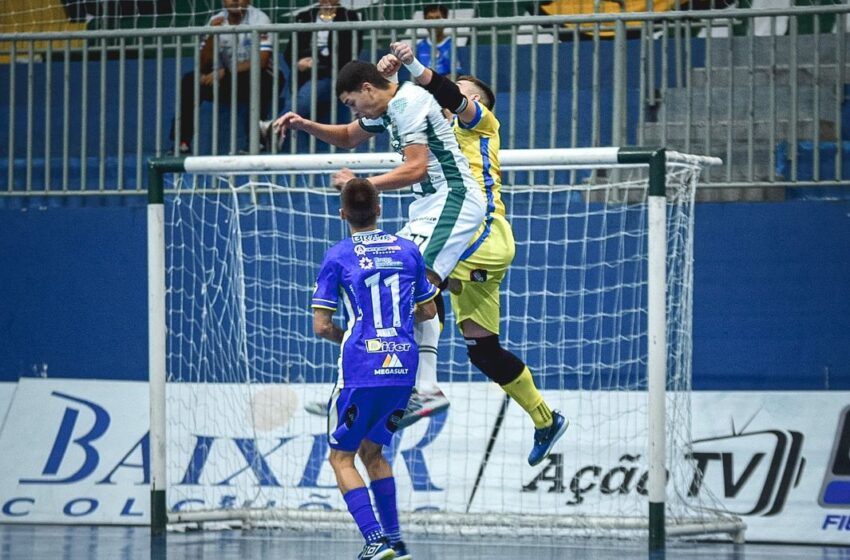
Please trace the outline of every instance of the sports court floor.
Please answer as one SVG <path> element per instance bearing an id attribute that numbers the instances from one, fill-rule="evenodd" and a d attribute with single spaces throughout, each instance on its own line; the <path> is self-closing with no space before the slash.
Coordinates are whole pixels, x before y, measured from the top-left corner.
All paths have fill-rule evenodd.
<path id="1" fill-rule="evenodd" d="M 296 560 L 309 559 L 354 560 L 362 547 L 359 541 L 333 539 L 321 534 L 295 536 L 279 531 L 262 529 L 169 533 L 165 539 L 152 540 L 146 527 L 108 527 L 0 525 L 0 560 L 132 560 L 139 559 L 162 560 L 190 560 L 205 559 L 228 560 Z M 588 539 L 573 539 L 555 543 L 514 542 L 510 540 L 484 540 L 477 538 L 442 540 L 430 537 L 426 540 L 410 539 L 408 543 L 414 560 L 629 560 L 633 559 L 670 560 L 759 560 L 792 559 L 850 560 L 850 548 L 756 544 L 736 545 L 724 543 L 672 543 L 664 553 L 650 556 L 644 543 Z"/>

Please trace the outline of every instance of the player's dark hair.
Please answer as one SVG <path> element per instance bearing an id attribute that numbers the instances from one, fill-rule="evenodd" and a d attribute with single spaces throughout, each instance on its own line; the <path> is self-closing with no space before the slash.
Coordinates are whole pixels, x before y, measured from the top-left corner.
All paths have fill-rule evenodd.
<path id="1" fill-rule="evenodd" d="M 348 221 L 353 227 L 361 228 L 376 224 L 378 215 L 379 197 L 377 189 L 367 178 L 353 178 L 344 185 L 341 191 L 341 204 Z"/>
<path id="2" fill-rule="evenodd" d="M 456 83 L 462 80 L 472 83 L 479 91 L 479 95 L 481 95 L 482 101 L 487 108 L 492 111 L 495 105 L 495 96 L 493 91 L 486 83 L 472 75 L 462 75 L 457 77 L 455 81 Z"/>
<path id="3" fill-rule="evenodd" d="M 423 18 L 424 15 L 434 11 L 439 11 L 443 19 L 448 19 L 448 10 L 446 6 L 442 4 L 436 3 L 431 4 L 426 4 L 423 8 Z"/>
<path id="4" fill-rule="evenodd" d="M 379 89 L 386 90 L 390 88 L 392 84 L 384 77 L 379 72 L 374 64 L 356 60 L 347 63 L 341 68 L 337 77 L 336 86 L 336 96 L 338 97 L 344 93 L 358 92 L 366 81 Z"/>

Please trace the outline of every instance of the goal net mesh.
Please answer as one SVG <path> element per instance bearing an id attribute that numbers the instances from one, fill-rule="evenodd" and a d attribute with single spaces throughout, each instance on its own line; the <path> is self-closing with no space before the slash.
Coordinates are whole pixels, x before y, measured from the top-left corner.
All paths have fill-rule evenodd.
<path id="1" fill-rule="evenodd" d="M 507 405 L 498 435 L 493 432 L 505 399 L 503 391 L 471 366 L 450 309 L 440 341 L 438 367 L 440 385 L 453 404 L 446 413 L 428 418 L 398 432 L 385 454 L 393 465 L 404 531 L 458 532 L 512 530 L 512 534 L 546 535 L 571 530 L 597 535 L 601 531 L 645 533 L 647 513 L 647 174 L 645 169 L 558 171 L 559 184 L 522 187 L 534 178 L 523 172 L 502 189 L 516 241 L 516 256 L 502 287 L 501 342 L 527 363 L 547 402 L 570 420 L 570 428 L 546 461 L 533 468 L 525 461 L 532 444 L 533 423 L 515 402 Z M 355 532 L 328 462 L 327 419 L 306 410 L 327 401 L 335 381 L 338 347 L 312 334 L 311 294 L 324 251 L 349 233 L 338 215 L 338 195 L 322 175 L 219 176 L 194 173 L 174 176 L 166 191 L 167 377 L 167 491 L 170 520 L 182 522 L 236 518 L 246 522 L 313 527 L 328 523 L 343 531 Z M 700 164 L 667 164 L 667 475 L 667 524 L 724 522 L 731 519 L 701 480 L 690 454 L 694 191 L 699 178 Z M 392 233 L 402 228 L 412 194 L 383 192 L 380 228 Z M 487 461 L 484 454 L 492 438 L 495 444 Z"/>

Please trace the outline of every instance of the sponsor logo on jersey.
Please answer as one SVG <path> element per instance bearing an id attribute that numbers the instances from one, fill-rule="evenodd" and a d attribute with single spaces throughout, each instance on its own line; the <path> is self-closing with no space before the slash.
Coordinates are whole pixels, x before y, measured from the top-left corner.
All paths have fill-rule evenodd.
<path id="1" fill-rule="evenodd" d="M 363 257 L 361 258 L 360 258 L 358 263 L 361 268 L 365 270 L 369 270 L 373 268 L 373 260 L 367 257 Z"/>
<path id="2" fill-rule="evenodd" d="M 388 353 L 386 356 L 381 368 L 375 369 L 374 372 L 375 375 L 406 375 L 409 370 L 403 364 L 395 353 Z"/>
<path id="3" fill-rule="evenodd" d="M 403 365 L 398 357 L 396 353 L 392 353 L 386 355 L 384 362 L 383 361 L 382 367 L 387 368 L 399 368 L 403 367 Z"/>
<path id="4" fill-rule="evenodd" d="M 383 233 L 372 233 L 370 234 L 357 234 L 353 236 L 353 242 L 359 244 L 367 245 L 376 244 L 382 244 L 393 243 L 397 241 L 397 237 L 394 235 Z"/>
<path id="5" fill-rule="evenodd" d="M 470 281 L 474 282 L 478 282 L 482 283 L 487 281 L 487 270 L 483 269 L 475 269 L 470 272 Z"/>
<path id="6" fill-rule="evenodd" d="M 381 245 L 380 246 L 364 247 L 364 254 L 367 253 L 371 254 L 372 256 L 384 254 L 391 254 L 396 253 L 402 250 L 400 245 Z"/>
<path id="7" fill-rule="evenodd" d="M 429 224 L 436 224 L 438 220 L 437 216 L 427 215 L 429 216 L 423 216 L 411 217 L 409 221 L 410 224 L 418 223 L 419 222 L 423 222 Z"/>
<path id="8" fill-rule="evenodd" d="M 368 353 L 386 353 L 405 352 L 410 350 L 412 346 L 410 343 L 403 343 L 392 341 L 384 341 L 380 339 L 366 339 L 366 348 Z"/>
<path id="9" fill-rule="evenodd" d="M 359 256 L 363 256 L 365 255 L 367 250 L 365 246 L 361 244 L 359 244 L 354 246 L 354 253 Z"/>
<path id="10" fill-rule="evenodd" d="M 406 109 L 407 105 L 407 99 L 400 97 L 395 99 L 391 103 L 391 110 L 398 112 L 402 112 Z"/>
<path id="11" fill-rule="evenodd" d="M 389 257 L 376 257 L 374 260 L 374 264 L 375 268 L 380 269 L 394 269 L 399 270 L 404 268 L 403 262 L 395 260 Z"/>

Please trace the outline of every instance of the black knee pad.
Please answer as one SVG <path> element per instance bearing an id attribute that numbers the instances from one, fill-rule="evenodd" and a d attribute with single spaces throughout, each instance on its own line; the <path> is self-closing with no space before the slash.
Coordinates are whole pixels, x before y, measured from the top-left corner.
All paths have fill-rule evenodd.
<path id="1" fill-rule="evenodd" d="M 468 355 L 472 364 L 493 381 L 501 385 L 505 385 L 515 380 L 525 368 L 525 364 L 518 358 L 510 352 L 501 347 L 497 334 L 481 338 L 465 338 Z"/>

